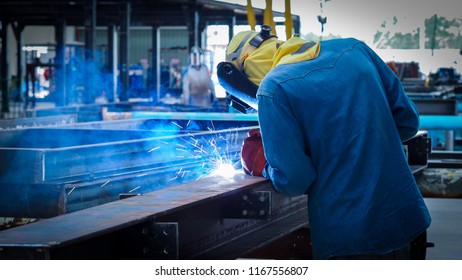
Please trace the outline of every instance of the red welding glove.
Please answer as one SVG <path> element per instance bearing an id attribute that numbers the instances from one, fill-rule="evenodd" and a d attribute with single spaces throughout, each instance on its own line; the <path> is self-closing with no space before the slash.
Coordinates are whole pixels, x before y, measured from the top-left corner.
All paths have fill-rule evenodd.
<path id="1" fill-rule="evenodd" d="M 264 167 L 266 163 L 266 159 L 264 153 L 261 135 L 259 129 L 253 129 L 248 132 L 248 136 L 243 142 L 241 149 L 241 162 L 245 173 L 250 175 L 257 176 L 263 176 L 262 174 Z"/>

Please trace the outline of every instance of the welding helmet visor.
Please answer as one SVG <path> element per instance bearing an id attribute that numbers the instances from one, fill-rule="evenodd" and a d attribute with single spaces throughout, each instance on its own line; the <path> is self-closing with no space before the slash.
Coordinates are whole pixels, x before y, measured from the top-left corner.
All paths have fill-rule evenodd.
<path id="1" fill-rule="evenodd" d="M 228 105 L 243 113 L 249 113 L 253 112 L 258 109 L 256 94 L 257 94 L 258 86 L 253 83 L 240 71 L 236 67 L 233 63 L 229 62 L 220 62 L 217 66 L 217 74 L 218 80 L 220 84 L 230 95 L 228 101 Z"/>
<path id="2" fill-rule="evenodd" d="M 263 25 L 260 33 L 253 31 L 247 31 L 241 32 L 235 35 L 230 42 L 226 51 L 226 61 L 219 64 L 217 68 L 217 74 L 219 82 L 223 87 L 231 96 L 231 101 L 235 103 L 241 103 L 240 105 L 249 107 L 257 110 L 256 92 L 261 81 L 265 75 L 269 72 L 272 67 L 273 61 L 273 56 L 277 49 L 280 43 L 275 35 L 271 33 L 271 27 Z"/>

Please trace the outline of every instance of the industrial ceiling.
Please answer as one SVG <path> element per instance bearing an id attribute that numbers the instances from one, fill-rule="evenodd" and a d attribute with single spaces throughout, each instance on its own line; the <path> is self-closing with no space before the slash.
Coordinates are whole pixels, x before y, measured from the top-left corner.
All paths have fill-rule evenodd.
<path id="1" fill-rule="evenodd" d="M 122 83 L 127 89 L 129 83 L 128 66 L 129 44 L 130 38 L 129 31 L 131 26 L 145 26 L 152 27 L 155 31 L 158 27 L 169 26 L 186 26 L 188 30 L 189 47 L 197 42 L 196 38 L 198 33 L 203 31 L 207 25 L 229 25 L 229 38 L 232 37 L 234 25 L 248 25 L 248 15 L 246 6 L 210 0 L 0 0 L 0 20 L 1 62 L 0 67 L 1 71 L 2 107 L 3 113 L 8 111 L 8 100 L 7 96 L 8 88 L 7 80 L 9 76 L 8 72 L 7 41 L 7 26 L 11 26 L 17 43 L 17 72 L 21 74 L 21 33 L 25 26 L 55 26 L 56 51 L 55 68 L 62 70 L 65 63 L 64 58 L 65 32 L 65 26 L 75 26 L 84 27 L 86 56 L 91 60 L 95 46 L 95 30 L 97 26 L 107 26 L 109 31 L 118 28 L 119 41 L 118 62 L 121 66 L 120 74 Z M 253 8 L 257 24 L 263 24 L 264 9 Z M 299 34 L 300 26 L 299 16 L 292 14 L 294 32 Z M 65 85 L 63 83 L 55 85 L 58 92 L 65 92 Z M 113 40 L 108 40 L 108 48 L 110 52 L 114 51 Z M 284 17 L 284 12 L 273 12 L 274 17 Z M 120 99 L 125 101 L 126 95 L 121 95 Z M 114 61 L 108 63 L 112 69 Z M 56 71 L 56 75 L 62 75 L 61 71 Z M 284 21 L 275 24 L 283 25 Z M 153 61 L 154 65 L 159 62 Z M 66 99 L 63 94 L 62 100 Z M 153 35 L 153 40 L 157 39 Z"/>
<path id="2" fill-rule="evenodd" d="M 247 24 L 247 11 L 245 6 L 210 0 L 144 0 L 1 0 L 0 5 L 0 21 L 5 22 L 16 22 L 21 25 L 54 25 L 56 20 L 65 20 L 67 26 L 84 26 L 87 12 L 96 11 L 96 26 L 117 25 L 125 15 L 128 6 L 131 26 L 169 26 L 188 25 L 196 10 L 200 13 L 201 25 L 218 24 L 234 24 L 238 25 Z M 262 24 L 264 9 L 254 9 L 257 23 Z M 296 30 L 299 25 L 299 16 L 293 16 L 294 26 Z M 274 16 L 285 16 L 280 12 L 274 12 Z"/>

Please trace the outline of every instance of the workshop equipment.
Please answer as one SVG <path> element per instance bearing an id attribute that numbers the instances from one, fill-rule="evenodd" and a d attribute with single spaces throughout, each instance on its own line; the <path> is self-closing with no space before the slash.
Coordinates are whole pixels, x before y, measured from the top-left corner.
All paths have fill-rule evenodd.
<path id="1" fill-rule="evenodd" d="M 170 126 L 164 126 L 162 130 L 114 130 L 92 129 L 35 128 L 1 131 L 0 144 L 0 156 L 4 163 L 0 168 L 0 217 L 48 218 L 117 200 L 122 193 L 144 193 L 187 181 L 195 180 L 211 171 L 219 161 L 237 162 L 241 144 L 249 128 L 232 128 L 221 130 L 210 130 L 202 131 L 195 129 L 191 133 L 185 123 L 182 130 L 179 122 L 170 121 Z"/>
<path id="2" fill-rule="evenodd" d="M 261 254 L 269 244 L 288 244 L 306 246 L 297 250 L 305 253 L 285 255 L 281 252 L 273 252 L 272 258 L 310 258 L 309 231 L 306 196 L 290 197 L 276 193 L 267 179 L 260 177 L 247 176 L 241 171 L 229 178 L 209 176 L 138 195 L 127 195 L 127 198 L 103 204 L 9 229 L 0 232 L 0 259 L 232 259 L 249 256 L 254 257 L 269 257 Z M 413 173 L 426 168 L 429 144 L 423 132 L 404 144 Z M 206 137 L 211 134 L 202 132 L 194 135 L 197 140 L 199 135 Z M 238 133 L 247 132 L 249 128 L 241 128 Z M 135 141 L 157 141 L 149 138 Z M 181 136 L 171 135 L 163 138 L 176 138 Z M 104 188 L 109 185 L 101 186 L 94 184 L 98 188 Z M 132 180 L 137 176 L 128 176 Z"/>

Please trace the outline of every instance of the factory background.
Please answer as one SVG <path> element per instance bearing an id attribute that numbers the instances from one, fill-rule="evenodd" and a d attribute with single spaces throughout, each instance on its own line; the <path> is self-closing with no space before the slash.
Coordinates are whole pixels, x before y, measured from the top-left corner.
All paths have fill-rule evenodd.
<path id="1" fill-rule="evenodd" d="M 316 34 L 302 33 L 306 28 L 299 14 L 299 2 L 293 1 L 291 13 L 263 6 L 262 1 L 256 6 L 209 0 L 144 1 L 140 0 L 103 1 L 97 0 L 49 1 L 21 0 L 0 2 L 1 42 L 1 76 L 0 161 L 0 259 L 229 259 L 242 258 L 309 259 L 309 226 L 306 221 L 306 197 L 285 198 L 272 191 L 268 181 L 238 173 L 231 179 L 213 175 L 220 163 L 237 163 L 240 146 L 249 128 L 258 126 L 257 113 L 237 110 L 216 78 L 216 66 L 223 58 L 228 39 L 238 31 L 248 29 L 254 19 L 257 29 L 264 23 L 271 23 L 281 40 L 296 34 L 327 40 L 336 34 L 329 34 L 329 1 L 314 1 L 320 17 L 311 23 Z M 462 246 L 457 238 L 462 225 L 457 215 L 461 210 L 462 178 L 460 153 L 462 149 L 461 90 L 460 70 L 462 51 L 462 45 L 439 56 L 440 49 L 427 49 L 412 57 L 407 49 L 398 54 L 386 48 L 377 52 L 396 69 L 407 92 L 417 106 L 421 115 L 422 132 L 405 145 L 411 167 L 434 215 L 434 228 L 428 235 L 427 259 L 462 259 Z M 216 90 L 215 106 L 204 108 L 181 103 L 181 77 L 189 63 L 192 46 L 202 47 L 204 62 L 210 70 Z M 452 23 L 459 28 L 454 31 L 454 41 L 460 40 L 460 17 Z M 416 39 L 425 45 L 425 36 Z"/>
<path id="2" fill-rule="evenodd" d="M 246 7 L 225 3 L 217 4 L 212 1 L 197 3 L 193 1 L 182 1 L 167 4 L 157 1 L 149 5 L 139 1 L 131 3 L 117 1 L 105 3 L 89 2 L 63 4 L 58 2 L 55 4 L 66 11 L 54 11 L 48 6 L 36 11 L 28 11 L 34 2 L 26 2 L 13 4 L 4 3 L 3 26 L 4 35 L 3 70 L 3 93 L 13 97 L 12 110 L 3 97 L 3 112 L 10 116 L 19 115 L 13 101 L 28 102 L 29 96 L 63 106 L 82 103 L 121 101 L 136 98 L 157 101 L 162 98 L 174 98 L 181 94 L 181 77 L 190 60 L 190 51 L 193 46 L 201 47 L 204 52 L 204 61 L 218 86 L 214 70 L 222 55 L 235 26 L 247 25 Z M 214 46 L 208 43 L 207 27 L 221 25 L 220 39 L 225 31 L 228 35 L 226 40 L 215 41 Z M 62 13 L 59 24 L 43 18 Z M 263 19 L 263 9 L 255 9 L 256 17 L 261 23 Z M 295 28 L 299 31 L 299 17 L 294 15 Z M 224 92 L 219 88 L 218 97 L 223 99 Z M 275 16 L 284 18 L 284 14 L 276 12 Z M 67 14 L 77 19 L 66 20 Z M 9 9 L 18 15 L 7 14 Z M 142 9 L 152 10 L 150 14 Z M 84 74 L 92 79 L 83 78 Z"/>

